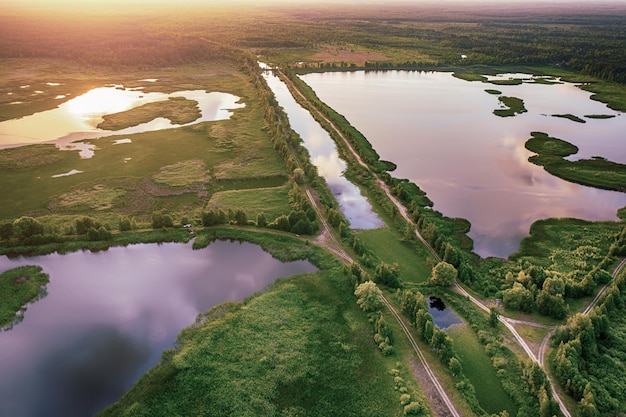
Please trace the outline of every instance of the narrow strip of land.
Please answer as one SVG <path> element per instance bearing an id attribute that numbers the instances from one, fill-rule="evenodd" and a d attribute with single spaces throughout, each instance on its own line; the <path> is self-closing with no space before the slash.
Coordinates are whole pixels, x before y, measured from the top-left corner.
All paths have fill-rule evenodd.
<path id="1" fill-rule="evenodd" d="M 407 213 L 406 209 L 392 194 L 386 183 L 380 179 L 360 157 L 351 145 L 349 141 L 337 126 L 322 113 L 312 104 L 308 100 L 291 80 L 278 69 L 278 74 L 288 87 L 292 94 L 297 94 L 306 105 L 306 107 L 310 112 L 314 112 L 318 117 L 322 118 L 341 140 L 357 163 L 375 177 L 376 183 L 392 202 L 404 219 L 411 224 L 415 224 Z M 545 370 L 543 365 L 514 327 L 512 324 L 518 321 L 503 316 L 499 316 L 499 320 L 511 333 L 517 342 L 528 356 Z M 471 302 L 484 311 L 490 313 L 490 309 L 480 301 L 467 292 L 464 288 L 455 282 L 455 290 L 468 298 Z M 422 236 L 416 227 L 415 232 L 416 236 L 430 252 L 436 260 L 440 262 L 441 258 L 434 249 Z M 554 388 L 554 385 L 550 379 L 553 396 L 558 403 L 562 413 L 566 417 L 571 417 L 570 413 Z M 420 350 L 415 345 L 416 353 Z M 400 323 L 402 326 L 402 321 L 396 317 Z M 431 378 L 436 384 L 436 378 Z M 388 302 L 384 303 L 389 307 Z M 525 325 L 531 322 L 524 322 Z M 421 355 L 420 351 L 417 356 Z"/>
<path id="2" fill-rule="evenodd" d="M 424 368 L 434 390 L 438 395 L 439 399 L 428 398 L 432 410 L 439 417 L 462 417 L 455 406 L 449 398 L 436 376 L 430 367 L 416 342 L 406 324 L 384 295 L 381 294 L 381 299 L 384 304 L 396 319 L 411 344 L 417 356 Z M 325 248 L 334 254 L 344 262 L 349 264 L 354 262 L 353 258 L 346 252 L 343 249 L 334 235 L 328 223 L 323 215 L 322 209 L 319 202 L 314 197 L 309 188 L 305 187 L 305 192 L 317 215 L 320 220 L 322 230 L 314 242 Z M 300 92 L 284 75 L 282 79 L 292 85 L 292 92 L 297 92 L 304 99 Z M 354 150 L 350 147 L 352 154 L 358 159 L 360 164 L 369 169 L 358 156 Z M 398 206 L 404 216 L 408 217 L 403 206 Z M 445 404 L 445 408 L 437 407 L 436 401 Z M 386 192 L 388 191 L 387 187 L 382 181 L 378 180 L 383 185 Z M 391 199 L 393 196 L 388 192 L 387 194 Z M 395 205 L 400 203 L 394 200 Z M 328 121 L 335 130 L 337 129 Z"/>

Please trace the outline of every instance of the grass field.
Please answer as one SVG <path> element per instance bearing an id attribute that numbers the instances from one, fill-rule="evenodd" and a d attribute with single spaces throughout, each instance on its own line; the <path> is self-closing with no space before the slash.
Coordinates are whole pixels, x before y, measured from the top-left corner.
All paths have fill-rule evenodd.
<path id="1" fill-rule="evenodd" d="M 525 144 L 527 149 L 538 154 L 530 157 L 529 161 L 537 165 L 543 166 L 545 170 L 554 175 L 565 180 L 580 184 L 603 189 L 626 192 L 626 165 L 613 162 L 602 158 L 582 159 L 574 161 L 563 159 L 564 157 L 578 152 L 578 148 L 570 143 L 557 138 L 550 137 L 544 132 L 531 132 L 532 137 Z"/>
<path id="2" fill-rule="evenodd" d="M 489 413 L 498 413 L 504 409 L 512 416 L 517 415 L 517 408 L 513 402 L 504 391 L 488 356 L 472 330 L 465 324 L 460 325 L 453 325 L 445 331 L 453 339 L 453 346 L 460 358 L 464 374 L 472 383 L 476 392 L 477 397 L 481 406 Z"/>
<path id="3" fill-rule="evenodd" d="M 229 180 L 228 189 L 245 189 L 252 195 L 251 189 L 268 187 L 266 178 L 282 178 L 270 182 L 274 184 L 283 183 L 288 174 L 282 159 L 272 147 L 263 119 L 257 91 L 244 74 L 233 67 L 218 64 L 208 68 L 197 65 L 146 73 L 132 71 L 120 77 L 103 71 L 86 74 L 83 81 L 91 86 L 100 86 L 112 81 L 130 86 L 145 85 L 145 91 L 159 91 L 168 93 L 182 89 L 200 89 L 226 92 L 240 96 L 246 107 L 235 110 L 232 119 L 194 124 L 188 127 L 88 140 L 96 147 L 93 158 L 83 159 L 74 151 L 60 151 L 51 145 L 36 145 L 0 150 L 0 191 L 4 204 L 0 206 L 0 220 L 12 220 L 22 215 L 43 216 L 49 215 L 82 214 L 108 219 L 130 214 L 145 222 L 153 211 L 167 208 L 175 216 L 197 216 L 206 205 L 212 192 L 224 190 L 224 183 L 216 184 L 214 180 Z M 112 116 L 109 122 L 117 127 L 136 125 L 156 116 L 165 116 L 181 121 L 190 110 L 197 111 L 195 101 L 174 99 L 148 105 Z M 51 76 L 48 72 L 58 64 L 53 61 L 42 61 L 30 70 L 47 80 Z M 70 87 L 75 81 L 66 74 L 60 83 Z M 137 79 L 158 78 L 158 82 L 141 84 Z M 10 82 L 20 85 L 26 81 L 19 79 Z M 72 175 L 58 176 L 73 171 L 82 171 Z M 70 65 L 66 73 L 73 73 Z"/>
<path id="4" fill-rule="evenodd" d="M 497 109 L 493 111 L 494 114 L 501 117 L 509 117 L 514 116 L 517 114 L 523 113 L 527 111 L 522 100 L 516 97 L 501 96 L 497 99 L 507 108 L 503 109 Z"/>
<path id="5" fill-rule="evenodd" d="M 416 249 L 411 243 L 405 243 L 401 241 L 401 236 L 391 228 L 387 227 L 368 230 L 359 230 L 357 233 L 358 238 L 361 239 L 367 248 L 372 251 L 383 261 L 389 264 L 398 263 L 399 277 L 404 283 L 418 283 L 425 282 L 430 276 L 432 267 L 427 259 L 431 256 L 420 246 Z"/>
<path id="6" fill-rule="evenodd" d="M 268 222 L 271 222 L 281 215 L 290 213 L 291 208 L 288 195 L 291 186 L 288 184 L 278 187 L 246 190 L 233 190 L 217 192 L 212 196 L 207 206 L 208 209 L 222 209 L 226 211 L 231 210 L 243 209 L 248 219 L 254 220 L 258 214 L 264 213 Z"/>

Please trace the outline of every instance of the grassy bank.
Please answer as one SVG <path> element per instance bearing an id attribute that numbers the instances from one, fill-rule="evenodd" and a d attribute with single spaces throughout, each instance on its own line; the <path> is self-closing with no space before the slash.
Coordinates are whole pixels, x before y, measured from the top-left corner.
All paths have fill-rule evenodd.
<path id="1" fill-rule="evenodd" d="M 262 294 L 256 294 L 243 302 L 218 306 L 198 318 L 196 325 L 184 330 L 180 335 L 175 349 L 165 352 L 160 363 L 142 377 L 122 399 L 103 412 L 101 416 L 236 415 L 264 415 L 357 416 L 402 415 L 402 409 L 393 388 L 393 378 L 388 372 L 393 364 L 384 358 L 372 340 L 371 325 L 356 304 L 353 291 L 336 260 L 312 246 L 292 238 L 277 238 L 238 231 L 223 231 L 216 229 L 202 239 L 210 239 L 214 236 L 260 240 L 289 259 L 312 256 L 323 271 L 279 281 Z"/>
<path id="2" fill-rule="evenodd" d="M 476 335 L 467 324 L 455 325 L 448 329 L 446 329 L 446 333 L 452 338 L 454 348 L 458 355 L 462 365 L 464 374 L 471 382 L 475 390 L 477 399 L 482 407 L 489 413 L 498 413 L 505 409 L 512 416 L 516 415 L 517 408 L 513 402 L 503 389 L 500 381 L 488 355 L 486 353 L 478 340 Z"/>
<path id="3" fill-rule="evenodd" d="M 19 321 L 23 315 L 26 309 L 26 305 L 36 300 L 45 295 L 45 287 L 49 280 L 48 275 L 44 273 L 40 267 L 36 266 L 23 266 L 0 273 L 0 329 L 11 325 L 15 320 Z"/>

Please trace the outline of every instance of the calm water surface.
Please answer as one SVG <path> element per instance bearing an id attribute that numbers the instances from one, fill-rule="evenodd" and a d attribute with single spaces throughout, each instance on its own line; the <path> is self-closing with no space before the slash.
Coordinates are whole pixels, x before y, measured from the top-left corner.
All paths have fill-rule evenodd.
<path id="1" fill-rule="evenodd" d="M 459 324 L 463 323 L 459 316 L 451 309 L 446 307 L 445 302 L 440 298 L 431 296 L 429 297 L 428 306 L 429 306 L 428 310 L 431 315 L 433 319 L 434 324 L 441 329 L 444 330 L 455 324 Z"/>
<path id="2" fill-rule="evenodd" d="M 198 90 L 181 91 L 169 94 L 154 92 L 144 92 L 135 88 L 129 89 L 121 86 L 95 88 L 60 105 L 54 109 L 37 113 L 21 118 L 0 122 L 0 147 L 11 145 L 51 142 L 57 143 L 61 148 L 67 147 L 70 142 L 116 134 L 123 135 L 183 126 L 172 124 L 170 120 L 158 117 L 149 122 L 117 131 L 98 130 L 97 125 L 103 121 L 102 116 L 128 110 L 151 102 L 164 101 L 171 97 L 181 97 L 198 102 L 201 113 L 200 118 L 186 125 L 207 121 L 228 119 L 232 114 L 231 110 L 244 107 L 244 103 L 238 103 L 239 97 L 227 93 Z M 91 153 L 85 153 L 82 157 L 90 157 Z"/>
<path id="3" fill-rule="evenodd" d="M 274 94 L 278 102 L 284 109 L 289 119 L 292 129 L 300 135 L 311 157 L 311 161 L 317 168 L 319 173 L 326 181 L 338 202 L 342 212 L 350 222 L 352 228 L 359 229 L 371 229 L 380 227 L 384 224 L 373 210 L 370 204 L 357 187 L 345 178 L 343 174 L 346 169 L 346 163 L 339 156 L 335 143 L 326 131 L 315 120 L 308 111 L 302 108 L 295 100 L 284 83 L 269 71 L 265 71 L 264 76 L 270 88 Z"/>
<path id="4" fill-rule="evenodd" d="M 503 86 L 455 79 L 450 73 L 414 72 L 405 71 L 367 72 L 360 71 L 308 74 L 302 77 L 323 101 L 342 114 L 366 136 L 383 159 L 395 162 L 399 166 L 393 176 L 409 179 L 419 185 L 435 203 L 434 208 L 447 216 L 467 218 L 472 224 L 470 235 L 474 240 L 476 252 L 484 256 L 507 256 L 517 250 L 521 239 L 528 234 L 530 224 L 539 219 L 553 217 L 574 217 L 592 220 L 615 220 L 617 209 L 626 205 L 626 194 L 595 189 L 567 182 L 551 175 L 526 160 L 532 154 L 523 147 L 531 131 L 542 131 L 575 144 L 581 149 L 572 159 L 602 156 L 617 162 L 626 163 L 626 116 L 590 99 L 590 94 L 571 84 L 546 85 L 526 83 L 515 86 Z M 498 96 L 487 94 L 484 89 L 497 89 L 505 95 L 522 98 L 529 112 L 505 118 L 493 115 L 492 110 L 499 108 Z M 585 125 L 550 115 L 570 113 L 580 117 L 591 114 L 609 114 L 617 117 L 601 120 L 587 119 Z"/>
<path id="5" fill-rule="evenodd" d="M 82 417 L 91 415 L 119 398 L 147 370 L 156 364 L 164 350 L 172 347 L 176 337 L 183 328 L 192 324 L 199 313 L 227 300 L 240 300 L 264 288 L 278 278 L 317 270 L 309 261 L 282 263 L 252 244 L 217 241 L 202 250 L 193 251 L 190 244 L 151 244 L 112 248 L 103 252 L 77 252 L 64 255 L 55 254 L 41 257 L 10 259 L 0 256 L 0 272 L 26 263 L 41 265 L 50 276 L 48 296 L 28 307 L 23 322 L 0 334 L 0 416 L 23 417 L 55 416 L 64 417 Z"/>

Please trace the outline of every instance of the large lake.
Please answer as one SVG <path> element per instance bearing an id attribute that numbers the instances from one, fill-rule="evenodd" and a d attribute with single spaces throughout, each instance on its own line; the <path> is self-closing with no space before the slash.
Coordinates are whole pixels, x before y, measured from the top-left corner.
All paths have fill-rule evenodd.
<path id="1" fill-rule="evenodd" d="M 302 77 L 324 102 L 343 115 L 366 136 L 383 159 L 395 162 L 399 166 L 393 175 L 400 178 L 407 178 L 419 185 L 435 203 L 434 208 L 447 216 L 467 218 L 473 225 L 469 236 L 473 238 L 476 252 L 483 256 L 506 257 L 517 250 L 521 239 L 528 234 L 530 225 L 538 219 L 554 217 L 574 217 L 592 220 L 616 220 L 616 210 L 626 205 L 626 194 L 595 189 L 567 182 L 551 175 L 526 160 L 532 154 L 523 147 L 531 131 L 542 131 L 575 144 L 581 151 L 572 158 L 600 156 L 626 164 L 626 116 L 590 99 L 590 94 L 569 83 L 550 85 L 531 83 L 504 86 L 456 79 L 450 73 L 406 71 L 358 71 L 307 74 Z M 497 89 L 505 96 L 519 97 L 524 100 L 528 112 L 512 117 L 498 117 L 491 112 L 499 107 L 498 96 L 486 93 L 484 89 Z M 567 113 L 581 117 L 600 114 L 616 116 L 609 119 L 586 119 L 584 124 L 550 115 Z"/>
<path id="2" fill-rule="evenodd" d="M 23 417 L 82 417 L 92 415 L 117 399 L 146 371 L 158 362 L 163 351 L 172 347 L 178 333 L 194 322 L 197 315 L 220 303 L 231 300 L 237 301 L 265 288 L 278 278 L 317 270 L 309 261 L 282 263 L 254 244 L 218 241 L 204 249 L 193 251 L 190 244 L 147 244 L 113 248 L 100 252 L 77 252 L 64 255 L 55 254 L 39 257 L 10 259 L 0 256 L 0 272 L 25 264 L 39 264 L 50 277 L 47 296 L 28 307 L 23 322 L 0 334 L 0 416 Z"/>

